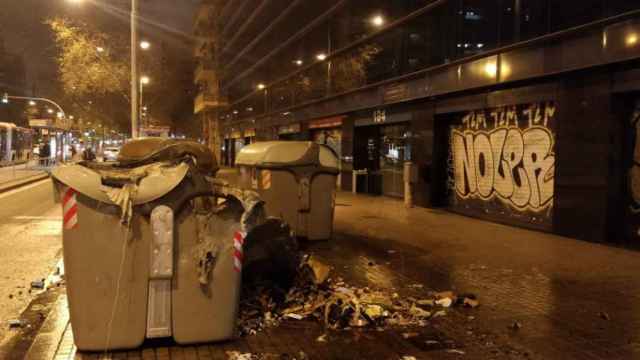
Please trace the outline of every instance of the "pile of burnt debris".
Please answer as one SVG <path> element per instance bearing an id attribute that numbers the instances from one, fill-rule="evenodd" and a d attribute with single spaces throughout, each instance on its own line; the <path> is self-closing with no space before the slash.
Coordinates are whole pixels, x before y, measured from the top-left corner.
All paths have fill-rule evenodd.
<path id="1" fill-rule="evenodd" d="M 397 294 L 368 288 L 360 288 L 349 285 L 339 278 L 330 277 L 331 268 L 312 256 L 306 256 L 301 258 L 299 267 L 288 287 L 283 287 L 272 283 L 252 284 L 243 288 L 243 296 L 240 307 L 239 328 L 242 335 L 252 335 L 266 328 L 278 326 L 282 321 L 290 319 L 299 320 L 312 320 L 322 322 L 326 329 L 341 330 L 356 328 L 371 328 L 381 331 L 388 327 L 405 327 L 426 326 L 429 319 L 446 315 L 446 309 L 455 306 L 476 307 L 480 304 L 474 295 L 458 295 L 450 291 L 429 293 L 425 298 L 402 297 Z M 325 334 L 316 341 L 326 341 Z"/>

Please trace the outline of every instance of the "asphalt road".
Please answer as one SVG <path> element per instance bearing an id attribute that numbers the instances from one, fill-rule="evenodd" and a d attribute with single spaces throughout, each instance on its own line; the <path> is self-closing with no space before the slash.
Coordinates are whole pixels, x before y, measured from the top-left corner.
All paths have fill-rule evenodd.
<path id="1" fill-rule="evenodd" d="M 17 318 L 23 310 L 35 296 L 29 292 L 31 282 L 46 277 L 52 270 L 61 255 L 62 244 L 61 239 L 61 205 L 54 203 L 52 185 L 50 180 L 45 180 L 0 194 L 0 252 L 0 345 L 9 339 L 12 331 L 7 324 L 9 320 Z"/>

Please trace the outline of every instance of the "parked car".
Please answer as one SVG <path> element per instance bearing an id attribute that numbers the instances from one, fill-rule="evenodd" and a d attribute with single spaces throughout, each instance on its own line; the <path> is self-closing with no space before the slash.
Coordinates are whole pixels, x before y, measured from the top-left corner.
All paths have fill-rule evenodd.
<path id="1" fill-rule="evenodd" d="M 103 151 L 103 161 L 116 161 L 120 152 L 120 148 L 118 147 L 105 147 Z"/>

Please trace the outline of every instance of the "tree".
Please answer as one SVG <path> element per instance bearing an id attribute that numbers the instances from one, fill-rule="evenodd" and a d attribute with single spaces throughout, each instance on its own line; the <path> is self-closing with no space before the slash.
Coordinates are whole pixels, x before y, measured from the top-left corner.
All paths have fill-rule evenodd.
<path id="1" fill-rule="evenodd" d="M 127 129 L 128 117 L 126 110 L 130 102 L 128 94 L 129 82 L 129 72 L 128 57 L 117 56 L 128 51 L 121 38 L 92 29 L 88 25 L 81 23 L 75 23 L 60 17 L 46 21 L 53 33 L 59 52 L 57 60 L 60 86 L 65 97 L 63 102 L 70 104 L 75 113 L 86 122 L 91 122 L 122 130 Z"/>
<path id="2" fill-rule="evenodd" d="M 86 121 L 101 124 L 105 127 L 122 131 L 129 131 L 130 109 L 130 57 L 130 46 L 127 29 L 117 28 L 110 28 L 108 33 L 91 25 L 60 18 L 56 18 L 46 21 L 53 33 L 59 52 L 57 60 L 60 84 L 66 102 Z M 187 114 L 192 115 L 187 109 L 192 109 L 192 96 L 189 92 L 193 85 L 192 62 L 179 61 L 179 52 L 171 51 L 166 44 L 158 42 L 151 52 L 140 52 L 140 71 L 151 78 L 151 83 L 144 88 L 144 105 L 149 107 L 149 112 L 142 125 L 168 125 L 179 131 L 182 126 L 189 127 Z"/>

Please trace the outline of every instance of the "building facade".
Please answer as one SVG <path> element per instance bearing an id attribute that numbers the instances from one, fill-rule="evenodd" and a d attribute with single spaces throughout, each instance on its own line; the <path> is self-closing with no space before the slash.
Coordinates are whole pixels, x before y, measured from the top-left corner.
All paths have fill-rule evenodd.
<path id="1" fill-rule="evenodd" d="M 640 142 L 635 141 L 640 133 L 640 3 L 622 0 L 586 0 L 579 3 L 557 0 L 412 0 L 258 1 L 218 1 L 216 35 L 216 93 L 226 100 L 216 108 L 215 121 L 220 140 L 214 147 L 225 165 L 233 165 L 236 152 L 249 142 L 276 139 L 309 140 L 329 145 L 341 158 L 341 188 L 352 191 L 354 171 L 367 172 L 355 180 L 357 191 L 395 197 L 404 196 L 403 163 L 410 162 L 418 168 L 411 191 L 416 205 L 441 208 L 481 219 L 555 233 L 581 239 L 635 244 L 640 242 Z"/>

